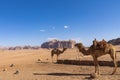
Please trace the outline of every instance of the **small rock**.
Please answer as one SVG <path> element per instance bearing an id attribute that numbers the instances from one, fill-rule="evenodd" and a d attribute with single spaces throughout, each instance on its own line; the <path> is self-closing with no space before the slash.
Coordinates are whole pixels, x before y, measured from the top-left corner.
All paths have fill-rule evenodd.
<path id="1" fill-rule="evenodd" d="M 50 60 L 48 58 L 45 60 Z"/>
<path id="2" fill-rule="evenodd" d="M 41 61 L 39 58 L 38 61 Z"/>
<path id="3" fill-rule="evenodd" d="M 13 67 L 14 65 L 15 64 L 11 64 L 10 67 Z"/>
<path id="4" fill-rule="evenodd" d="M 91 75 L 90 73 L 90 78 L 94 78 L 93 79 L 98 77 L 98 74 L 96 73 L 92 73 Z"/>
<path id="5" fill-rule="evenodd" d="M 16 72 L 13 74 L 19 74 L 19 71 L 17 69 Z"/>
<path id="6" fill-rule="evenodd" d="M 5 69 L 4 67 L 3 71 L 7 71 L 6 67 Z"/>

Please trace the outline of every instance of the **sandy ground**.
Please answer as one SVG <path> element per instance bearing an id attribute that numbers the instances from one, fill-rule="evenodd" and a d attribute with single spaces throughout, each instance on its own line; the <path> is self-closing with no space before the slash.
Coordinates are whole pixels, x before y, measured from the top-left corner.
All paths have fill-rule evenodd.
<path id="1" fill-rule="evenodd" d="M 71 65 L 63 64 L 59 64 L 55 63 L 56 61 L 56 56 L 54 56 L 54 63 L 52 63 L 50 54 L 50 50 L 44 49 L 41 49 L 37 50 L 6 50 L 2 51 L 1 49 L 0 54 L 1 58 L 0 59 L 0 80 L 93 80 L 95 79 L 91 79 L 90 76 L 91 73 L 94 73 L 94 66 L 84 65 L 75 65 L 69 64 Z M 120 67 L 119 65 L 117 71 L 115 75 L 109 75 L 112 73 L 113 69 L 113 67 L 109 66 L 100 66 L 101 75 L 96 79 L 94 80 L 120 80 Z M 78 57 L 78 54 L 81 54 L 75 51 L 77 50 L 73 49 L 67 49 L 62 55 L 61 53 L 60 59 L 63 60 L 81 60 L 79 61 L 86 60 L 91 60 L 92 62 L 92 58 L 91 56 L 85 57 L 81 57 L 83 56 Z M 111 61 L 111 59 L 109 55 L 105 55 L 105 56 L 99 58 L 99 60 L 104 61 Z M 120 61 L 120 53 L 117 53 L 117 61 Z M 120 49 L 119 45 L 118 47 L 117 45 L 117 49 Z M 13 64 L 13 66 L 10 65 Z"/>

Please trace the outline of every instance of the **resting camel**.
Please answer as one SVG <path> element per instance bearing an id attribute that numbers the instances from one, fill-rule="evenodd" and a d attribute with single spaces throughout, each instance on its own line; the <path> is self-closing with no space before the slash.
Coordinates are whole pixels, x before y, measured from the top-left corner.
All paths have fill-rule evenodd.
<path id="1" fill-rule="evenodd" d="M 68 48 L 63 48 L 63 50 L 62 51 L 56 48 L 55 48 L 51 51 L 52 63 L 53 61 L 53 57 L 55 53 L 57 55 L 57 59 L 58 61 L 58 57 L 60 56 L 60 54 L 64 53 L 64 51 Z"/>
<path id="2" fill-rule="evenodd" d="M 93 42 L 93 45 L 91 46 L 90 47 L 88 50 L 86 50 L 82 43 L 78 43 L 74 45 L 80 50 L 78 51 L 83 53 L 81 54 L 87 55 L 91 55 L 93 57 L 95 68 L 95 74 L 96 72 L 99 76 L 100 72 L 99 74 L 99 68 L 98 59 L 97 58 L 104 55 L 109 54 L 110 56 L 113 60 L 115 68 L 114 69 L 112 73 L 113 75 L 115 73 L 117 68 L 116 57 L 116 53 L 115 49 L 112 44 L 108 44 L 108 43 L 104 41 L 106 40 L 99 41 L 101 42 L 97 41 L 96 42 L 96 38 Z"/>

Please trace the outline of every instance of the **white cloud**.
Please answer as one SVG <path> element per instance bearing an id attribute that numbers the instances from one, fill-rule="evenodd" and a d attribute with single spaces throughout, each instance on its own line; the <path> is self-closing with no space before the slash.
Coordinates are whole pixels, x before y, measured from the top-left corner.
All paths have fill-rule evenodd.
<path id="1" fill-rule="evenodd" d="M 67 29 L 70 27 L 66 25 L 65 24 L 64 28 Z"/>
<path id="2" fill-rule="evenodd" d="M 41 29 L 40 32 L 45 32 L 47 30 Z"/>

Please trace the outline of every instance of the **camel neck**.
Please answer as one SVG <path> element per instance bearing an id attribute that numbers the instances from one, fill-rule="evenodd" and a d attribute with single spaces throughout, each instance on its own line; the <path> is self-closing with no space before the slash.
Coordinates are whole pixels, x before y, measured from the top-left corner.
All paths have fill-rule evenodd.
<path id="1" fill-rule="evenodd" d="M 66 50 L 64 49 L 60 52 L 62 53 Z"/>
<path id="2" fill-rule="evenodd" d="M 79 51 L 83 53 L 85 55 L 90 55 L 88 50 L 87 50 L 84 48 L 83 47 L 81 51 L 79 48 Z"/>

